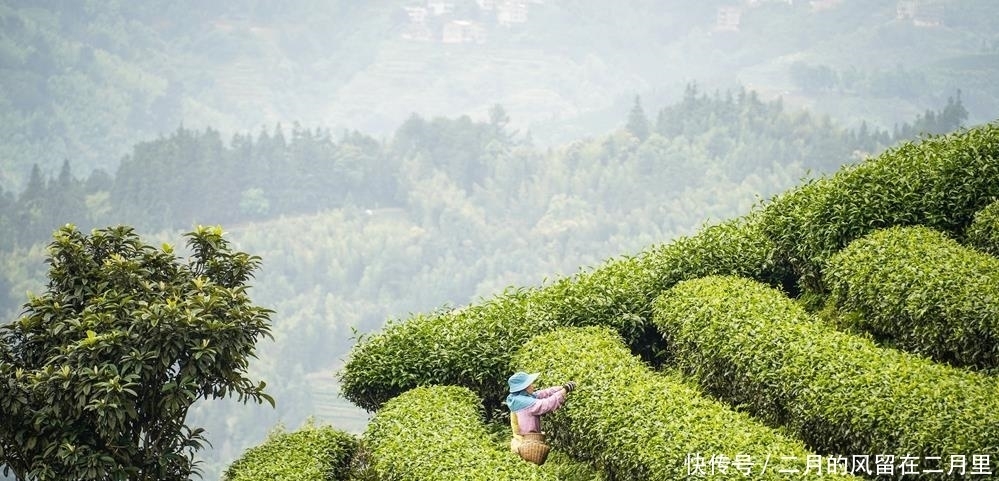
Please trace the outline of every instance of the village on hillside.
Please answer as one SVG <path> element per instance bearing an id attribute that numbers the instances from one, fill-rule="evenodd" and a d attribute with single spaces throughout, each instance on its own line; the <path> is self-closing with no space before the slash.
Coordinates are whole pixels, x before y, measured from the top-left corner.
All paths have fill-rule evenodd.
<path id="1" fill-rule="evenodd" d="M 455 0 L 426 0 L 402 8 L 408 20 L 399 35 L 406 41 L 450 44 L 482 44 L 486 42 L 489 29 L 496 26 L 508 28 L 528 22 L 532 6 L 544 3 L 544 0 L 475 0 L 476 12 L 459 12 Z M 896 7 L 896 20 L 918 27 L 936 27 L 941 26 L 944 6 L 942 0 L 898 0 Z M 794 0 L 738 0 L 728 5 L 718 6 L 713 30 L 720 32 L 739 32 L 744 12 L 769 4 L 794 5 Z M 808 5 L 814 13 L 837 8 L 844 0 L 809 0 Z"/>
<path id="2" fill-rule="evenodd" d="M 478 44 L 485 43 L 487 29 L 492 26 L 509 27 L 527 22 L 532 4 L 542 4 L 545 0 L 475 0 L 478 10 L 474 12 L 476 18 L 463 18 L 456 10 L 456 2 L 444 0 L 428 0 L 404 8 L 409 20 L 401 34 L 402 39 L 417 42 L 437 42 L 447 44 L 473 43 Z"/>

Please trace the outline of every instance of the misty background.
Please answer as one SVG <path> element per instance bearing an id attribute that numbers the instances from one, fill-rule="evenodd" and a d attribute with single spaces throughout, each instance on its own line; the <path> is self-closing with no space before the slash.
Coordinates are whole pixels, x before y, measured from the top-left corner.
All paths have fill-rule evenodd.
<path id="1" fill-rule="evenodd" d="M 176 242 L 197 224 L 222 225 L 236 248 L 264 258 L 250 294 L 257 303 L 273 309 L 273 341 L 262 342 L 250 373 L 266 381 L 278 408 L 221 401 L 199 403 L 188 422 L 206 428 L 213 447 L 201 453 L 206 479 L 217 479 L 226 465 L 280 424 L 294 430 L 309 418 L 353 432 L 363 431 L 368 415 L 338 397 L 335 374 L 356 336 L 413 313 L 458 307 L 512 286 L 536 286 L 694 231 L 705 223 L 740 216 L 771 195 L 925 133 L 941 133 L 999 118 L 999 3 L 989 0 L 895 0 L 531 1 L 453 0 L 145 2 L 3 0 L 0 11 L 0 322 L 15 320 L 28 292 L 40 292 L 46 279 L 45 248 L 53 230 L 68 222 L 85 229 L 123 223 L 136 226 L 149 243 Z"/>

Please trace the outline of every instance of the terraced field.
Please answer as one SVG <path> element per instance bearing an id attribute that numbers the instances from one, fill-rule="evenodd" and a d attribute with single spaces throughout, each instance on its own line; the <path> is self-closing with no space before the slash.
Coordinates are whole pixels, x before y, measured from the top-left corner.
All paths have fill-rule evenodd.
<path id="1" fill-rule="evenodd" d="M 518 123 L 528 124 L 557 117 L 571 117 L 582 111 L 607 107 L 606 91 L 612 88 L 616 91 L 628 86 L 641 87 L 641 81 L 610 70 L 596 58 L 577 60 L 536 49 L 504 48 L 485 45 L 451 45 L 410 43 L 399 40 L 387 43 L 369 67 L 353 76 L 331 99 L 329 123 L 345 123 L 353 118 L 353 125 L 370 123 L 372 128 L 396 127 L 399 118 L 405 118 L 413 112 L 420 112 L 430 117 L 452 113 L 456 110 L 476 118 L 484 118 L 493 104 L 501 104 Z M 397 92 L 390 103 L 379 92 Z M 483 104 L 482 98 L 495 99 Z"/>
<path id="2" fill-rule="evenodd" d="M 905 479 L 994 479 L 999 477 L 999 387 L 996 376 L 998 310 L 996 240 L 999 223 L 999 124 L 994 124 L 902 145 L 876 158 L 791 190 L 743 216 L 543 286 L 514 289 L 458 311 L 423 313 L 390 325 L 356 345 L 339 376 L 344 396 L 375 414 L 355 461 L 354 479 L 417 480 L 447 471 L 449 479 L 788 479 L 854 476 Z M 545 419 L 553 451 L 588 468 L 584 475 L 565 476 L 559 465 L 534 468 L 502 448 L 506 378 L 515 370 L 543 371 L 542 384 L 580 383 L 564 408 Z"/>

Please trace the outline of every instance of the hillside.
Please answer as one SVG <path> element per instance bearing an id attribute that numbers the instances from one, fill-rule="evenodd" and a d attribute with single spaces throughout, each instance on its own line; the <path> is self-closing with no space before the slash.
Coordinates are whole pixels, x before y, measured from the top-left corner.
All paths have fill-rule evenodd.
<path id="1" fill-rule="evenodd" d="M 724 219 L 746 210 L 761 198 L 791 187 L 808 172 L 831 171 L 854 152 L 880 150 L 893 136 L 885 132 L 847 130 L 804 112 L 789 110 L 778 101 L 762 102 L 754 92 L 702 93 L 693 85 L 687 88 L 682 101 L 643 115 L 639 104 L 622 130 L 552 149 L 539 149 L 508 129 L 501 111 L 488 123 L 458 119 L 411 117 L 388 143 L 355 132 L 337 139 L 318 129 L 262 132 L 260 136 L 237 136 L 227 145 L 216 131 L 179 130 L 169 137 L 137 145 L 113 177 L 97 175 L 77 180 L 67 165 L 57 178 L 38 178 L 0 214 L 0 224 L 20 226 L 0 234 L 0 307 L 13 319 L 25 291 L 38 291 L 46 272 L 44 240 L 55 227 L 70 221 L 85 229 L 115 222 L 132 224 L 161 242 L 173 243 L 194 222 L 223 223 L 236 245 L 265 259 L 252 291 L 255 300 L 275 310 L 274 342 L 263 342 L 251 372 L 264 380 L 278 401 L 276 409 L 217 402 L 195 405 L 191 423 L 206 427 L 214 447 L 202 453 L 209 479 L 247 447 L 259 443 L 275 425 L 298 426 L 309 416 L 360 433 L 368 416 L 337 395 L 339 388 L 330 373 L 339 369 L 356 335 L 378 330 L 386 320 L 408 313 L 466 304 L 514 286 L 568 274 L 622 252 L 634 252 L 657 241 L 692 233 L 707 219 Z M 957 104 L 905 125 L 915 131 L 949 130 L 964 119 Z"/>
<path id="2" fill-rule="evenodd" d="M 994 249 L 995 237 L 978 234 L 993 231 L 999 186 L 999 125 L 993 124 L 900 146 L 866 162 L 842 168 L 836 174 L 792 189 L 743 217 L 704 228 L 695 234 L 539 287 L 511 290 L 458 311 L 418 314 L 394 324 L 356 344 L 340 377 L 346 397 L 365 409 L 378 410 L 367 435 L 380 439 L 366 455 L 376 474 L 391 471 L 400 479 L 414 479 L 393 458 L 407 452 L 414 466 L 461 456 L 457 451 L 436 455 L 390 443 L 423 433 L 385 434 L 380 426 L 381 409 L 403 416 L 392 399 L 418 386 L 450 384 L 468 387 L 485 404 L 487 419 L 504 413 L 500 405 L 508 373 L 523 368 L 547 373 L 547 384 L 582 378 L 578 406 L 547 424 L 554 446 L 616 477 L 670 478 L 652 466 L 684 467 L 684 455 L 642 450 L 644 442 L 601 444 L 601 432 L 607 428 L 603 404 L 591 402 L 604 393 L 599 369 L 585 367 L 588 357 L 611 352 L 593 339 L 570 349 L 570 326 L 601 325 L 616 331 L 596 335 L 605 340 L 620 336 L 635 353 L 662 369 L 679 371 L 706 394 L 798 440 L 822 458 L 876 453 L 911 456 L 896 468 L 934 479 L 950 479 L 941 466 L 987 477 L 999 472 L 996 424 L 996 323 L 995 284 L 988 282 L 938 295 L 907 294 L 912 288 L 940 292 L 940 285 L 960 286 L 981 274 L 965 273 L 968 266 L 994 276 L 999 262 L 976 249 Z M 624 434 L 663 425 L 667 419 L 647 416 L 611 426 Z M 686 454 L 730 445 L 694 440 Z M 907 321 L 936 333 L 930 336 L 909 337 Z M 894 259 L 905 265 L 905 275 L 887 265 L 882 275 L 871 270 Z M 901 242 L 882 241 L 894 225 Z M 980 332 L 964 340 L 954 340 L 952 332 Z M 979 307 L 962 315 L 958 307 L 975 301 Z M 868 327 L 881 312 L 887 314 L 877 330 Z M 694 437 L 708 426 L 682 426 Z M 914 249 L 938 249 L 934 255 L 908 253 Z M 935 234 L 941 240 L 928 240 L 918 229 Z M 532 336 L 552 332 L 560 335 L 543 340 Z M 952 354 L 965 349 L 979 360 Z M 652 380 L 628 386 L 640 390 Z M 958 434 L 948 426 L 968 426 Z"/>
<path id="3" fill-rule="evenodd" d="M 259 1 L 205 5 L 195 2 L 145 2 L 128 6 L 104 2 L 3 2 L 0 6 L 0 117 L 0 188 L 19 193 L 28 182 L 32 163 L 53 176 L 67 158 L 82 172 L 113 171 L 132 145 L 186 127 L 219 129 L 226 137 L 282 122 L 387 134 L 411 114 L 486 117 L 491 106 L 500 103 L 510 112 L 515 128 L 550 146 L 612 129 L 637 93 L 656 105 L 677 101 L 684 85 L 695 81 L 710 90 L 742 86 L 834 118 L 848 127 L 865 120 L 887 130 L 962 90 L 973 124 L 989 121 L 999 105 L 995 74 L 997 5 L 987 0 L 924 1 L 925 8 L 911 15 L 898 13 L 900 1 L 748 2 L 658 2 L 638 0 L 612 6 L 601 1 L 561 2 L 515 2 L 523 10 L 486 9 L 474 1 L 445 2 L 443 10 L 429 9 L 424 2 L 392 1 L 362 2 L 299 0 L 277 6 Z M 741 5 L 736 16 L 722 16 L 733 3 Z"/>

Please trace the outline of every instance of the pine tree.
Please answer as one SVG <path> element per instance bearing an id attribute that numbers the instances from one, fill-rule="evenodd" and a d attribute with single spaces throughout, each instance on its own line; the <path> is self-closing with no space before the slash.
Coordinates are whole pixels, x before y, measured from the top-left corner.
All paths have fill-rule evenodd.
<path id="1" fill-rule="evenodd" d="M 50 218 L 57 226 L 69 223 L 80 225 L 85 223 L 87 219 L 87 212 L 84 193 L 80 181 L 73 177 L 69 159 L 64 159 L 59 175 L 49 187 L 48 197 Z"/>
<path id="2" fill-rule="evenodd" d="M 17 232 L 17 242 L 21 245 L 29 245 L 45 238 L 51 231 L 42 225 L 43 220 L 48 218 L 47 186 L 48 182 L 42 174 L 37 162 L 32 168 L 26 188 L 19 197 L 16 208 L 18 217 L 17 222 L 20 227 Z"/>
<path id="3" fill-rule="evenodd" d="M 642 141 L 646 140 L 650 134 L 650 123 L 641 105 L 640 96 L 636 95 L 634 104 L 629 114 L 626 130 Z"/>

